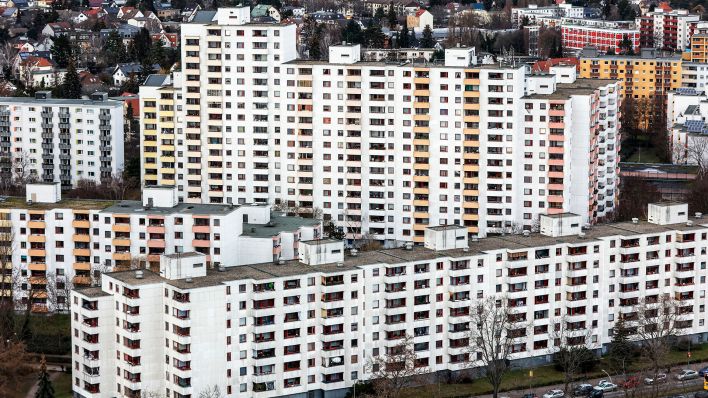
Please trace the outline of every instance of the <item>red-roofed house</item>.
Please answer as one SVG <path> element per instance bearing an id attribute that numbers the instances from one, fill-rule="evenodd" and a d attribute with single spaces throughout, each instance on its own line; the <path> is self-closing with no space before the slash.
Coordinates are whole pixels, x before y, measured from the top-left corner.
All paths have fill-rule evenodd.
<path id="1" fill-rule="evenodd" d="M 579 59 L 572 57 L 567 57 L 563 58 L 553 58 L 546 60 L 538 61 L 532 65 L 532 72 L 537 73 L 547 73 L 552 66 L 563 65 L 574 65 L 579 72 Z"/>
<path id="2" fill-rule="evenodd" d="M 153 34 L 151 35 L 153 43 L 160 41 L 164 47 L 169 48 L 177 48 L 179 45 L 179 37 L 177 33 L 172 33 L 160 32 L 162 33 Z"/>
<path id="3" fill-rule="evenodd" d="M 418 28 L 423 29 L 427 26 L 433 27 L 433 16 L 430 12 L 422 8 L 407 16 L 407 25 L 409 29 Z"/>

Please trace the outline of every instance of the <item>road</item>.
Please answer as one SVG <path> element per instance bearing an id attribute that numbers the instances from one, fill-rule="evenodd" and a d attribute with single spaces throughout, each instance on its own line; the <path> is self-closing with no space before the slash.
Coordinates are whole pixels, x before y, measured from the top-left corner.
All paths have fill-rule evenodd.
<path id="1" fill-rule="evenodd" d="M 665 397 L 682 394 L 687 395 L 688 398 L 692 398 L 693 393 L 703 389 L 703 378 L 696 379 L 680 382 L 674 377 L 683 369 L 691 369 L 698 370 L 704 367 L 708 366 L 708 362 L 701 363 L 693 363 L 688 366 L 674 366 L 668 376 L 668 382 L 659 385 L 659 397 Z M 543 386 L 503 392 L 499 394 L 500 397 L 521 398 L 524 394 L 532 392 L 540 397 L 549 390 L 555 389 L 564 390 L 564 384 L 557 384 L 555 385 Z M 605 377 L 579 381 L 573 383 L 569 389 L 576 385 L 586 383 L 596 385 L 602 380 L 610 380 L 617 383 L 625 378 L 622 376 L 614 376 L 611 378 Z M 637 397 L 643 396 L 648 392 L 652 391 L 653 387 L 642 384 L 634 390 Z M 603 398 L 616 398 L 625 397 L 625 393 L 622 389 L 618 391 L 605 393 Z M 492 398 L 491 394 L 475 396 L 475 398 Z M 638 373 L 634 374 L 643 382 L 645 375 Z"/>

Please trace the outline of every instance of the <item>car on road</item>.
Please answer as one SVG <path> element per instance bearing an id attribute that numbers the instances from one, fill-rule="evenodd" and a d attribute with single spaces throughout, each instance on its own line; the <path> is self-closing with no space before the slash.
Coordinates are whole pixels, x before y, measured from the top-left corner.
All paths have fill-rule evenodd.
<path id="1" fill-rule="evenodd" d="M 701 368 L 698 372 L 698 374 L 702 377 L 706 375 L 708 375 L 708 367 L 703 367 L 705 368 Z"/>
<path id="2" fill-rule="evenodd" d="M 595 387 L 595 388 L 604 391 L 602 392 L 607 392 L 616 391 L 618 386 L 617 385 L 606 380 L 601 380 Z"/>
<path id="3" fill-rule="evenodd" d="M 520 398 L 540 398 L 534 393 L 527 393 L 525 394 Z"/>
<path id="4" fill-rule="evenodd" d="M 572 393 L 573 398 L 574 397 L 586 397 L 592 392 L 593 388 L 594 387 L 590 384 L 580 384 L 575 387 Z"/>
<path id="5" fill-rule="evenodd" d="M 675 396 L 671 396 L 668 398 L 689 398 L 685 395 L 673 395 Z"/>
<path id="6" fill-rule="evenodd" d="M 667 375 L 663 373 L 659 373 L 654 376 L 644 378 L 644 383 L 647 385 L 652 385 L 656 384 L 665 383 L 667 380 Z"/>
<path id="7" fill-rule="evenodd" d="M 694 394 L 694 398 L 708 398 L 708 391 L 699 391 Z"/>
<path id="8" fill-rule="evenodd" d="M 619 386 L 623 389 L 628 390 L 636 388 L 641 384 L 640 381 L 639 377 L 635 376 L 629 376 L 624 380 L 619 383 Z"/>
<path id="9" fill-rule="evenodd" d="M 676 379 L 681 381 L 695 379 L 700 377 L 699 373 L 697 371 L 689 369 L 683 369 L 676 377 Z"/>
<path id="10" fill-rule="evenodd" d="M 564 397 L 564 393 L 562 390 L 554 389 L 549 391 L 543 395 L 543 398 L 562 398 Z"/>
<path id="11" fill-rule="evenodd" d="M 603 398 L 604 392 L 603 390 L 597 388 L 593 388 L 591 392 L 588 394 L 587 398 Z"/>

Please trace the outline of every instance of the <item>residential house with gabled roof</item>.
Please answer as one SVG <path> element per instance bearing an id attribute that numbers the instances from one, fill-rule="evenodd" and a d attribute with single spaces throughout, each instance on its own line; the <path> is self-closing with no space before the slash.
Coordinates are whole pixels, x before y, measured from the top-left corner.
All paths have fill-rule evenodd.
<path id="1" fill-rule="evenodd" d="M 179 36 L 177 33 L 173 33 L 161 32 L 162 33 L 152 34 L 151 36 L 153 43 L 161 42 L 163 47 L 170 48 L 177 48 L 179 45 Z"/>
<path id="2" fill-rule="evenodd" d="M 41 34 L 46 37 L 56 37 L 65 34 L 72 28 L 71 24 L 67 21 L 63 21 L 61 22 L 55 22 L 49 23 L 42 29 Z"/>

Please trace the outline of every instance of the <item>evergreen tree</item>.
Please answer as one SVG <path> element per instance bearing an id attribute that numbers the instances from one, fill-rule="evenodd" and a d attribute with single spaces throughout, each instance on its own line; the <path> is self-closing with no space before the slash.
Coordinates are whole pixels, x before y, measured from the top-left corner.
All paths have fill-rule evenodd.
<path id="1" fill-rule="evenodd" d="M 152 40 L 149 32 L 146 28 L 142 28 L 136 35 L 133 39 L 131 44 L 132 56 L 133 60 L 141 61 L 150 55 L 152 44 Z"/>
<path id="2" fill-rule="evenodd" d="M 621 317 L 615 324 L 613 330 L 612 339 L 608 348 L 607 360 L 608 360 L 612 369 L 617 372 L 624 372 L 634 361 L 636 357 L 636 348 L 630 340 L 630 336 L 631 334 L 624 320 Z"/>
<path id="3" fill-rule="evenodd" d="M 378 7 L 373 17 L 379 21 L 379 24 L 385 17 L 385 13 L 383 9 L 383 7 Z"/>
<path id="4" fill-rule="evenodd" d="M 67 35 L 62 35 L 54 38 L 52 47 L 50 51 L 53 59 L 61 69 L 67 67 L 71 59 L 72 59 L 76 56 L 74 47 L 70 41 Z"/>
<path id="5" fill-rule="evenodd" d="M 120 63 L 128 62 L 128 55 L 122 39 L 116 30 L 112 30 L 109 34 L 103 46 L 103 54 L 105 65 L 114 65 Z"/>
<path id="6" fill-rule="evenodd" d="M 385 41 L 385 36 L 382 31 L 380 24 L 376 23 L 375 24 L 373 20 L 369 20 L 367 27 L 363 34 L 364 36 L 364 44 L 369 48 L 383 48 Z"/>
<path id="7" fill-rule="evenodd" d="M 390 4 L 387 16 L 389 27 L 389 28 L 393 29 L 397 26 L 398 22 L 398 20 L 396 12 L 393 6 L 393 4 Z"/>
<path id="8" fill-rule="evenodd" d="M 433 37 L 433 33 L 431 27 L 427 24 L 423 31 L 422 36 L 420 40 L 420 47 L 425 48 L 431 48 L 435 46 L 436 42 Z"/>
<path id="9" fill-rule="evenodd" d="M 45 357 L 42 354 L 40 365 L 40 371 L 38 384 L 38 388 L 35 394 L 35 398 L 53 398 L 55 395 L 53 386 L 47 370 Z"/>
<path id="10" fill-rule="evenodd" d="M 309 37 L 308 43 L 309 53 L 310 59 L 317 60 L 321 60 L 323 55 L 320 45 L 322 41 L 324 33 L 324 28 L 323 24 L 318 24 L 314 30 L 313 34 Z"/>
<path id="11" fill-rule="evenodd" d="M 629 38 L 625 33 L 619 47 L 622 54 L 629 55 L 634 55 L 634 47 L 632 42 Z"/>
<path id="12" fill-rule="evenodd" d="M 74 99 L 81 99 L 81 85 L 80 78 L 75 66 L 75 62 L 72 60 L 68 65 L 66 74 L 64 76 L 63 81 L 59 88 L 58 93 L 61 98 Z"/>
<path id="13" fill-rule="evenodd" d="M 398 46 L 401 48 L 409 48 L 411 47 L 410 36 L 408 28 L 406 23 L 401 30 L 399 36 L 398 42 Z"/>
<path id="14" fill-rule="evenodd" d="M 348 43 L 361 44 L 363 39 L 362 31 L 360 25 L 354 20 L 350 19 L 342 32 L 342 39 Z"/>

